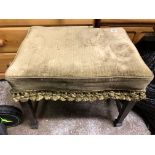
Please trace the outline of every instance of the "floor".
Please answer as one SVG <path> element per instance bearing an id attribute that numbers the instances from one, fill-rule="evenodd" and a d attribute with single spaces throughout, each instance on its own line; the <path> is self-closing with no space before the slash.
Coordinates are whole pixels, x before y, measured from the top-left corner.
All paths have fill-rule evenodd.
<path id="1" fill-rule="evenodd" d="M 65 102 L 49 102 L 42 104 L 40 102 L 38 110 L 39 129 L 30 129 L 26 119 L 21 125 L 14 127 L 8 128 L 8 134 L 13 135 L 149 135 L 150 133 L 142 119 L 138 115 L 131 111 L 125 120 L 122 127 L 113 127 L 112 121 L 118 114 L 114 100 L 111 104 L 101 101 L 103 102 L 95 102 L 91 103 L 85 102 L 76 103 L 72 102 L 69 103 Z M 20 108 L 19 104 L 13 102 L 9 93 L 10 87 L 7 82 L 0 82 L 0 105 L 5 104 L 12 104 Z"/>

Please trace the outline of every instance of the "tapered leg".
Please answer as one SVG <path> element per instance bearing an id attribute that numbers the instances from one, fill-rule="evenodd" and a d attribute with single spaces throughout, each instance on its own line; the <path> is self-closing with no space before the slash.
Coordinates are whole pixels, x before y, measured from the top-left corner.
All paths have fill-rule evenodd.
<path id="1" fill-rule="evenodd" d="M 36 115 L 38 107 L 39 101 L 36 101 L 32 102 L 33 107 L 35 116 L 36 118 Z"/>
<path id="2" fill-rule="evenodd" d="M 123 121 L 134 106 L 135 104 L 135 102 L 123 101 L 121 102 L 123 102 L 121 107 L 120 104 L 118 104 L 116 105 L 120 107 L 118 108 L 119 110 L 119 114 L 117 118 L 117 119 L 114 120 L 114 126 L 117 127 L 122 126 Z"/>
<path id="3" fill-rule="evenodd" d="M 122 109 L 122 104 L 120 100 L 116 100 L 116 103 L 119 114 L 120 113 Z"/>
<path id="4" fill-rule="evenodd" d="M 34 107 L 33 109 L 32 102 L 30 100 L 27 102 L 23 102 L 25 103 L 20 102 L 22 108 L 25 116 L 28 120 L 30 124 L 30 127 L 33 129 L 38 129 L 38 122 L 35 116 Z"/>
<path id="5" fill-rule="evenodd" d="M 44 99 L 40 101 L 39 102 L 37 108 L 35 112 L 36 115 L 34 115 L 38 118 L 42 118 L 44 114 L 46 107 L 46 106 L 49 101 L 47 101 Z"/>

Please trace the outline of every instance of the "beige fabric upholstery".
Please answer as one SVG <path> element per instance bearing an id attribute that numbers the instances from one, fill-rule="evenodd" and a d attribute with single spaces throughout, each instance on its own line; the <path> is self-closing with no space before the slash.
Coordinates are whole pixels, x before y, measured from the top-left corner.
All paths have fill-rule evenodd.
<path id="1" fill-rule="evenodd" d="M 10 83 L 13 89 L 22 91 L 27 90 L 72 90 L 89 91 L 116 90 L 144 90 L 153 77 L 152 73 L 141 58 L 137 50 L 127 35 L 123 28 L 105 28 L 79 27 L 43 27 L 35 26 L 30 29 L 29 32 L 20 47 L 17 55 L 13 62 L 8 69 L 5 76 Z"/>

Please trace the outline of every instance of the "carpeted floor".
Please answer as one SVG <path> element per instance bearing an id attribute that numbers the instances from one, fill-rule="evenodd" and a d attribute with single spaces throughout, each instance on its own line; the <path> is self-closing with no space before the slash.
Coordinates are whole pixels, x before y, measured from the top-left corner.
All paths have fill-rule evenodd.
<path id="1" fill-rule="evenodd" d="M 21 125 L 14 127 L 8 128 L 8 133 L 10 134 L 19 135 L 23 134 L 32 135 L 45 135 L 43 134 L 50 135 L 91 135 L 149 135 L 150 133 L 143 121 L 138 115 L 131 111 L 125 120 L 122 127 L 113 127 L 112 121 L 116 117 L 118 113 L 116 107 L 115 102 L 109 104 L 105 102 L 83 103 L 77 103 L 71 102 L 73 103 L 61 102 L 47 102 L 49 103 L 39 104 L 38 115 L 39 119 L 39 130 L 34 130 L 30 129 L 28 125 L 26 119 Z M 19 105 L 13 102 L 9 93 L 10 88 L 7 82 L 0 82 L 0 105 L 7 103 L 14 104 L 19 107 Z"/>

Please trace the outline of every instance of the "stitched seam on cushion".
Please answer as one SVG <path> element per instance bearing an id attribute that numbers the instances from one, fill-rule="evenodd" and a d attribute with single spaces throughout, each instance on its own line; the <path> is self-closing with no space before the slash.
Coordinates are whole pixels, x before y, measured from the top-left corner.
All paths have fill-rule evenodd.
<path id="1" fill-rule="evenodd" d="M 127 78 L 131 79 L 129 78 L 133 79 L 146 78 L 153 78 L 153 76 L 138 76 L 134 77 L 130 76 L 123 77 L 125 76 L 119 76 L 107 77 L 109 76 L 105 77 L 106 76 L 101 77 L 97 77 L 87 78 L 88 77 L 84 78 L 80 77 L 75 78 L 73 77 L 74 78 L 70 77 L 54 77 L 50 76 L 40 77 L 42 76 L 38 77 L 25 76 L 19 77 L 21 76 L 9 76 L 6 78 L 16 78 L 20 79 L 25 78 L 27 79 L 32 78 L 32 79 L 36 78 L 40 79 L 41 78 L 46 78 L 44 79 L 48 78 L 55 79 L 53 78 L 58 79 L 93 79 L 100 78 L 98 79 L 103 78 L 111 79 L 115 78 L 113 79 L 118 78 L 129 79 Z"/>

